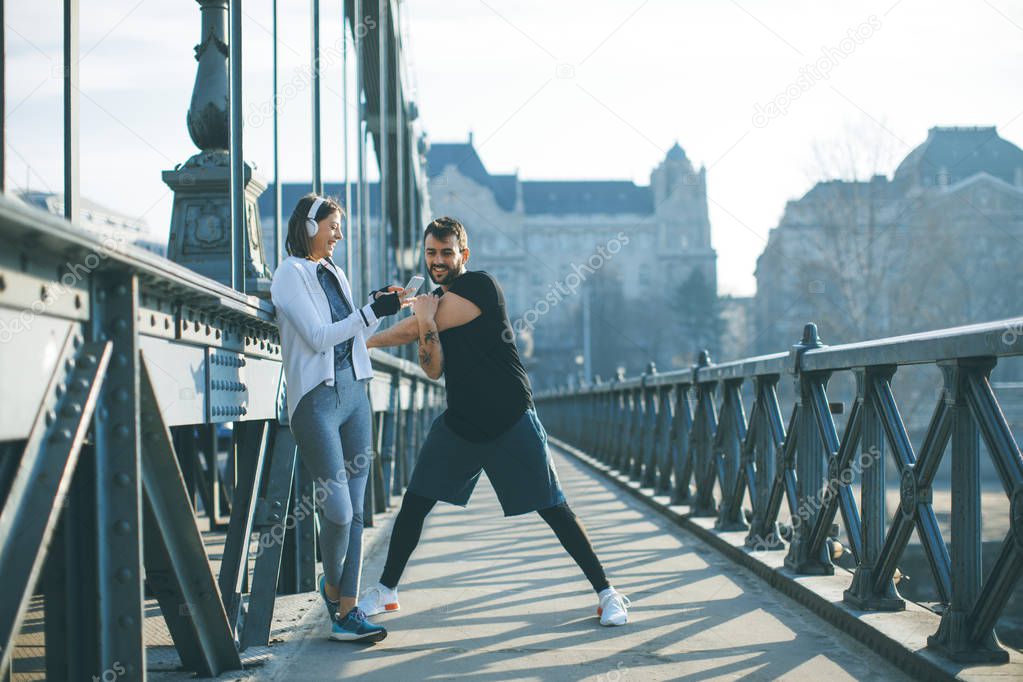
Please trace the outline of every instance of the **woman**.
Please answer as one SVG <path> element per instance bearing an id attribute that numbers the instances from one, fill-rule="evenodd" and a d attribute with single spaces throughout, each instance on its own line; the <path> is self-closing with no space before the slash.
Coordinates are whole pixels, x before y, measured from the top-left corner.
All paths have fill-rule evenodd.
<path id="1" fill-rule="evenodd" d="M 345 211 L 335 200 L 311 194 L 299 200 L 288 223 L 286 246 L 289 256 L 279 264 L 270 288 L 280 330 L 290 423 L 302 461 L 324 492 L 325 498 L 317 508 L 320 524 L 320 542 L 324 574 L 319 579 L 319 591 L 331 618 L 331 640 L 380 641 L 387 635 L 385 628 L 368 622 L 364 613 L 356 607 L 361 567 L 362 514 L 366 484 L 373 453 L 368 383 L 373 373 L 365 341 L 376 329 L 382 317 L 395 314 L 401 308 L 400 287 L 392 286 L 373 292 L 370 303 L 360 308 L 353 307 L 350 285 L 345 274 L 331 259 L 336 243 L 343 238 L 341 229 Z"/>

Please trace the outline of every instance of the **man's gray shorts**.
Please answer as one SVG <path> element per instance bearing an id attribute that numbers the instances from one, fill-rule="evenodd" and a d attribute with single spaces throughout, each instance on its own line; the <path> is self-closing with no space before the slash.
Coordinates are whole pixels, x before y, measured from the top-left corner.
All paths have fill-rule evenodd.
<path id="1" fill-rule="evenodd" d="M 505 515 L 510 516 L 541 510 L 563 503 L 565 499 L 547 444 L 547 435 L 535 411 L 529 408 L 511 428 L 493 440 L 484 442 L 471 442 L 459 436 L 445 424 L 443 415 L 436 418 L 422 447 L 409 484 L 408 490 L 421 496 L 461 506 L 467 505 L 481 472 L 485 471 L 498 497 Z"/>

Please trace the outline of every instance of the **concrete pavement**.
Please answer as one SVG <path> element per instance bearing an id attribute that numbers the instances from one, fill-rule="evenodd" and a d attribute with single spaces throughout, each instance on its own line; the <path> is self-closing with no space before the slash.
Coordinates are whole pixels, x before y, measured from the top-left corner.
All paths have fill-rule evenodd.
<path id="1" fill-rule="evenodd" d="M 601 628 L 595 615 L 596 599 L 584 577 L 537 514 L 504 519 L 489 483 L 482 479 L 467 510 L 441 504 L 429 517 L 421 543 L 399 588 L 401 612 L 376 617 L 391 630 L 388 638 L 375 646 L 327 641 L 327 620 L 321 609 L 313 609 L 303 620 L 298 640 L 278 647 L 270 664 L 252 672 L 255 679 L 298 680 L 425 680 L 467 677 L 477 680 L 699 680 L 744 678 L 761 679 L 907 679 L 898 669 L 667 521 L 649 512 L 571 459 L 558 456 L 556 465 L 575 512 L 583 519 L 614 584 L 632 598 L 631 624 L 618 628 Z M 378 579 L 385 547 L 365 562 L 364 583 Z"/>

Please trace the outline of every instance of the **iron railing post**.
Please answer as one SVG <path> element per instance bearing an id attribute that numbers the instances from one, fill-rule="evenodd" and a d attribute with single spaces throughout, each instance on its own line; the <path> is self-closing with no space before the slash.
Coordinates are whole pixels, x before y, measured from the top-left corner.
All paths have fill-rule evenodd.
<path id="1" fill-rule="evenodd" d="M 860 455 L 853 462 L 851 467 L 845 467 L 828 481 L 830 486 L 849 485 L 855 472 L 860 475 L 861 489 L 860 513 L 862 520 L 860 545 L 862 549 L 852 583 L 844 594 L 844 601 L 861 610 L 901 610 L 905 608 L 905 602 L 899 595 L 890 579 L 877 591 L 875 575 L 879 566 L 884 543 L 887 518 L 885 495 L 885 442 L 884 427 L 875 382 L 880 379 L 888 383 L 895 372 L 894 366 L 862 368 L 855 370 L 858 399 L 860 403 Z"/>
<path id="2" fill-rule="evenodd" d="M 820 509 L 822 490 L 825 482 L 824 467 L 825 451 L 812 405 L 816 388 L 823 389 L 827 382 L 829 373 L 809 373 L 802 371 L 800 364 L 802 354 L 807 350 L 823 346 L 817 334 L 816 324 L 807 324 L 801 342 L 793 347 L 791 354 L 793 361 L 791 365 L 797 390 L 798 417 L 796 427 L 798 431 L 796 450 L 796 474 L 797 496 L 796 515 L 791 519 L 792 537 L 785 565 L 798 574 L 832 575 L 834 571 L 827 545 L 823 543 L 813 552 L 810 540 L 810 529 Z"/>
<path id="3" fill-rule="evenodd" d="M 1008 652 L 1000 646 L 992 629 L 975 634 L 971 615 L 977 606 L 983 585 L 981 484 L 980 475 L 980 434 L 977 421 L 970 408 L 968 393 L 971 376 L 978 373 L 986 377 L 995 363 L 991 359 L 964 359 L 941 364 L 943 371 L 949 374 L 951 389 L 949 396 L 952 419 L 951 450 L 951 547 L 952 593 L 949 608 L 944 612 L 937 632 L 928 637 L 928 647 L 939 651 L 955 661 L 1001 663 L 1008 662 Z"/>

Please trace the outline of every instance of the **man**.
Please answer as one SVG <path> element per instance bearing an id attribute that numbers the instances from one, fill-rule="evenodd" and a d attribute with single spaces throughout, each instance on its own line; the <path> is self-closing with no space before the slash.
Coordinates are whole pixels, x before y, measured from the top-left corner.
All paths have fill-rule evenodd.
<path id="1" fill-rule="evenodd" d="M 625 625 L 629 600 L 610 585 L 582 525 L 568 506 L 547 447 L 547 437 L 534 409 L 529 380 L 518 356 L 501 287 L 489 273 L 465 269 L 470 256 L 465 228 L 456 220 L 445 216 L 428 224 L 424 236 L 425 257 L 431 279 L 439 286 L 431 293 L 418 296 L 413 301 L 413 316 L 369 338 L 368 347 L 396 346 L 418 340 L 420 365 L 430 378 L 445 376 L 448 410 L 435 420 L 420 452 L 392 531 L 386 562 L 379 584 L 366 590 L 358 605 L 368 616 L 398 609 L 397 583 L 420 537 L 424 520 L 438 500 L 466 507 L 481 471 L 485 471 L 496 492 L 506 517 L 538 511 L 582 570 L 598 596 L 598 613 L 602 625 Z"/>

